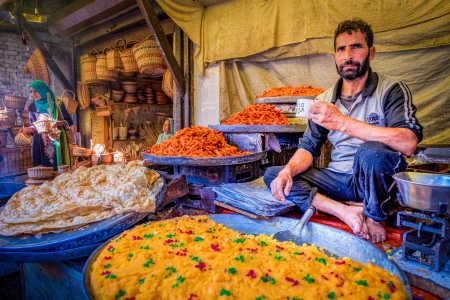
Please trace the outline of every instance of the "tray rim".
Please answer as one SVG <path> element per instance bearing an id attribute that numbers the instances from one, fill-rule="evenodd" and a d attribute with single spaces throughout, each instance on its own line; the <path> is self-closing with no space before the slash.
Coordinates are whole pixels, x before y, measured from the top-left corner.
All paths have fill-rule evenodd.
<path id="1" fill-rule="evenodd" d="M 256 98 L 254 99 L 254 103 L 259 104 L 264 104 L 262 103 L 269 104 L 295 104 L 297 103 L 297 99 L 314 99 L 318 96 L 281 96 L 277 97 L 272 97 Z"/>
<path id="2" fill-rule="evenodd" d="M 144 160 L 148 162 L 153 163 L 164 165 L 175 165 L 198 166 L 208 166 L 227 165 L 231 165 L 247 163 L 254 162 L 263 159 L 267 153 L 264 151 L 247 155 L 235 156 L 213 157 L 195 157 L 163 156 L 159 156 L 142 152 L 143 161 Z"/>
<path id="3" fill-rule="evenodd" d="M 216 130 L 220 132 L 227 133 L 303 133 L 306 131 L 307 125 L 297 124 L 293 124 L 289 125 L 209 125 L 208 128 Z"/>

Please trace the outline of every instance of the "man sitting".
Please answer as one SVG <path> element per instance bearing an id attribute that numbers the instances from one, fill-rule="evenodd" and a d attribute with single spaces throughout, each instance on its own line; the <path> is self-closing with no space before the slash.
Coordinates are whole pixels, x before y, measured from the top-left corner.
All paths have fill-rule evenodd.
<path id="1" fill-rule="evenodd" d="M 271 167 L 265 172 L 264 181 L 269 186 L 274 197 L 281 201 L 292 201 L 303 211 L 311 205 L 342 220 L 360 237 L 376 243 L 386 239 L 386 232 L 381 222 L 388 217 L 388 206 L 395 194 L 395 184 L 391 175 L 406 169 L 406 164 L 403 155 L 412 155 L 422 137 L 422 128 L 415 117 L 415 108 L 412 103 L 411 93 L 404 83 L 395 81 L 373 72 L 370 67 L 370 60 L 374 59 L 373 32 L 370 26 L 360 19 L 345 21 L 339 24 L 334 34 L 334 57 L 337 71 L 340 77 L 335 85 L 319 96 L 309 111 L 310 118 L 307 129 L 298 149 L 286 166 Z M 319 155 L 320 147 L 327 138 L 333 146 L 332 159 L 327 169 L 310 168 L 314 157 Z M 342 201 L 355 201 L 362 202 L 362 206 L 345 205 Z"/>

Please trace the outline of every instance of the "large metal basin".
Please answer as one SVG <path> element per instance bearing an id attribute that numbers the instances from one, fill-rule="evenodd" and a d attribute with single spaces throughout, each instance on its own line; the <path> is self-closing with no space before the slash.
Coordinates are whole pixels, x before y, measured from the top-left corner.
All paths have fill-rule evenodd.
<path id="1" fill-rule="evenodd" d="M 449 203 L 450 199 L 450 175 L 413 172 L 403 172 L 393 175 L 400 192 L 400 198 L 399 200 L 401 205 L 425 211 L 450 214 L 450 207 Z"/>
<path id="2" fill-rule="evenodd" d="M 380 267 L 386 270 L 397 277 L 404 285 L 408 294 L 408 299 L 412 299 L 410 287 L 406 276 L 394 261 L 389 260 L 386 254 L 378 248 L 370 243 L 344 231 L 320 224 L 309 222 L 302 231 L 302 240 L 308 244 L 314 244 L 325 249 L 329 255 L 333 255 L 339 257 L 347 257 L 364 264 L 371 263 Z M 251 219 L 241 215 L 234 215 L 218 214 L 208 216 L 217 223 L 222 224 L 234 230 L 247 234 L 264 234 L 271 235 L 283 230 L 292 229 L 298 224 L 300 220 L 282 217 L 276 217 L 269 220 L 259 220 Z M 91 300 L 89 288 L 89 279 L 87 275 L 92 263 L 95 259 L 102 248 L 108 245 L 108 241 L 97 249 L 88 259 L 83 269 L 83 290 L 87 298 Z"/>

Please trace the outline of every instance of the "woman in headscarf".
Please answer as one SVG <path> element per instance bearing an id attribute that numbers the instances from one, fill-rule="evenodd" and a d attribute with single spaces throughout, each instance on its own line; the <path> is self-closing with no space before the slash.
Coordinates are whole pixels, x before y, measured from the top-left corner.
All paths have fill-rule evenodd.
<path id="1" fill-rule="evenodd" d="M 29 107 L 29 114 L 30 122 L 33 123 L 39 120 L 48 119 L 53 121 L 57 121 L 57 127 L 60 132 L 55 136 L 44 133 L 39 134 L 34 126 L 27 127 L 22 130 L 26 134 L 33 135 L 32 144 L 32 158 L 33 166 L 43 165 L 52 167 L 56 170 L 58 165 L 66 165 L 71 166 L 71 159 L 68 136 L 70 133 L 69 127 L 73 124 L 72 120 L 62 101 L 55 100 L 54 94 L 43 81 L 37 80 L 30 84 L 30 96 L 33 102 Z"/>
<path id="2" fill-rule="evenodd" d="M 156 144 L 160 144 L 161 143 L 165 140 L 173 136 L 173 121 L 171 118 L 167 118 L 163 124 L 163 131 L 158 137 Z"/>

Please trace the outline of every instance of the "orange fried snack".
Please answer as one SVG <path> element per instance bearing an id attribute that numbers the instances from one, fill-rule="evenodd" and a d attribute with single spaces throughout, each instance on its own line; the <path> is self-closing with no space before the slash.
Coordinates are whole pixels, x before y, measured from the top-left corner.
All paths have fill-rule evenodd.
<path id="1" fill-rule="evenodd" d="M 232 115 L 228 120 L 224 119 L 220 120 L 222 125 L 289 125 L 288 119 L 282 114 L 280 110 L 275 109 L 275 105 L 263 104 L 254 104 L 249 106 L 240 112 Z"/>
<path id="2" fill-rule="evenodd" d="M 302 86 L 294 87 L 294 88 L 290 86 L 276 87 L 269 90 L 265 90 L 262 94 L 263 95 L 256 96 L 255 98 L 278 97 L 283 96 L 316 96 L 324 92 L 325 90 L 320 88 L 316 88 L 312 86 L 308 85 L 310 86 Z"/>
<path id="3" fill-rule="evenodd" d="M 228 144 L 222 134 L 216 130 L 212 130 L 205 127 L 198 126 L 196 127 L 185 128 L 179 131 L 172 137 L 159 144 L 156 144 L 145 151 L 145 153 L 161 156 L 197 157 L 213 157 L 234 156 L 238 156 L 252 154 L 251 152 L 242 152 L 236 147 Z"/>

